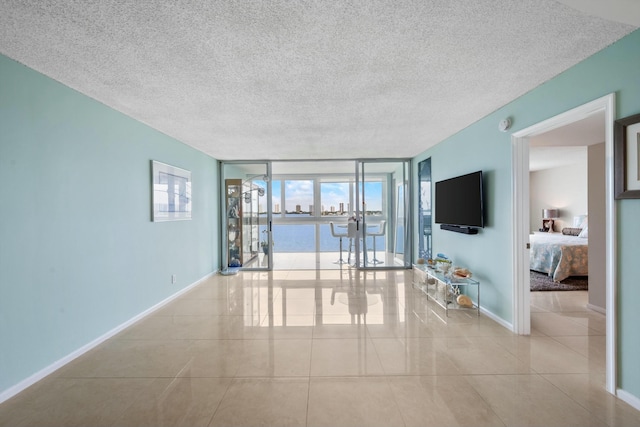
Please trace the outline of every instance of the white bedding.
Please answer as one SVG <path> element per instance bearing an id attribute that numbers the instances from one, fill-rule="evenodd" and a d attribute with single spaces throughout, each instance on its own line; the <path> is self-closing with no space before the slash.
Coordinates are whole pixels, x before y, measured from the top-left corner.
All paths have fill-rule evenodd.
<path id="1" fill-rule="evenodd" d="M 545 273 L 552 277 L 554 281 L 559 282 L 571 276 L 588 276 L 588 238 L 566 235 L 559 233 L 537 233 L 530 235 L 531 250 L 530 253 L 530 269 L 536 271 Z"/>

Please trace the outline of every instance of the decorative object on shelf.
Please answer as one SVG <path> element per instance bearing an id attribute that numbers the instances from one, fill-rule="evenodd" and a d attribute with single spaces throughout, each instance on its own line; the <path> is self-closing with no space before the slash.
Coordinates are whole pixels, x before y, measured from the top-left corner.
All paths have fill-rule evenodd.
<path id="1" fill-rule="evenodd" d="M 257 186 L 251 186 L 253 187 L 243 193 L 245 203 L 250 203 L 251 201 L 251 193 L 252 191 L 256 191 L 258 192 L 258 196 L 261 197 L 265 195 L 265 190 L 263 187 Z M 264 176 L 263 180 L 268 181 L 266 176 L 265 178 Z"/>
<path id="2" fill-rule="evenodd" d="M 152 222 L 184 220 L 191 220 L 192 216 L 192 203 L 191 172 L 180 168 L 152 160 L 151 162 L 152 184 Z"/>
<path id="3" fill-rule="evenodd" d="M 451 269 L 451 262 L 443 261 L 442 261 L 440 266 L 440 270 L 446 275 L 448 274 L 450 269 Z"/>
<path id="4" fill-rule="evenodd" d="M 227 258 L 229 267 L 241 267 L 246 265 L 258 256 L 261 248 L 260 235 L 259 198 L 266 194 L 266 189 L 251 180 L 257 179 L 267 181 L 267 175 L 261 174 L 244 179 L 236 178 L 225 179 L 226 209 L 227 243 Z M 264 240 L 269 240 L 267 235 Z"/>
<path id="5" fill-rule="evenodd" d="M 426 261 L 422 258 L 418 258 L 416 262 L 418 263 L 416 264 L 424 264 L 425 262 Z"/>
<path id="6" fill-rule="evenodd" d="M 435 257 L 435 262 L 438 263 L 451 263 L 451 261 L 446 255 L 442 253 L 438 253 L 436 259 Z"/>
<path id="7" fill-rule="evenodd" d="M 473 303 L 471 299 L 466 295 L 458 295 L 456 299 L 457 304 L 462 307 L 469 308 L 473 307 Z"/>
<path id="8" fill-rule="evenodd" d="M 459 278 L 468 278 L 472 277 L 472 274 L 467 268 L 455 267 L 453 271 L 453 274 Z"/>
<path id="9" fill-rule="evenodd" d="M 236 197 L 230 196 L 227 211 L 227 217 L 230 218 L 237 219 L 235 218 L 240 218 L 240 212 L 239 199 Z M 229 226 L 235 228 L 236 226 L 234 223 Z"/>
<path id="10" fill-rule="evenodd" d="M 549 232 L 554 232 L 554 223 L 555 219 L 559 218 L 559 209 L 542 209 L 543 227 L 538 231 Z"/>
<path id="11" fill-rule="evenodd" d="M 413 264 L 413 285 L 427 295 L 427 300 L 432 300 L 445 310 L 446 317 L 449 317 L 449 311 L 458 309 L 465 310 L 472 309 L 479 317 L 480 303 L 480 282 L 470 277 L 457 277 L 453 274 L 445 274 L 439 270 L 431 268 L 427 265 L 421 264 Z M 462 304 L 458 302 L 459 296 L 465 296 L 460 300 Z"/>
<path id="12" fill-rule="evenodd" d="M 439 270 L 445 273 L 446 274 L 450 270 L 452 262 L 446 255 L 442 253 L 438 253 L 436 258 L 435 260 L 435 264 Z"/>
<path id="13" fill-rule="evenodd" d="M 640 114 L 636 114 L 622 119 L 616 120 L 614 124 L 614 193 L 615 199 L 633 199 L 640 198 L 640 167 L 639 163 L 640 147 Z"/>

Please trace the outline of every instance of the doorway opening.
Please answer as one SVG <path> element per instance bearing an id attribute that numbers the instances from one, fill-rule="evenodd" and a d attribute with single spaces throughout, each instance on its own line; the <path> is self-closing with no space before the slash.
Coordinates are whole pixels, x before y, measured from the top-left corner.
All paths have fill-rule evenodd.
<path id="1" fill-rule="evenodd" d="M 616 316 L 615 261 L 615 207 L 613 194 L 613 125 L 615 117 L 615 94 L 610 94 L 513 134 L 512 143 L 513 187 L 514 191 L 513 210 L 513 232 L 514 274 L 513 281 L 514 331 L 520 334 L 529 335 L 531 327 L 529 261 L 529 234 L 531 230 L 530 214 L 529 163 L 531 138 L 582 120 L 597 114 L 604 114 L 605 140 L 604 150 L 605 166 L 605 261 L 606 325 L 606 389 L 614 395 L 616 386 L 615 380 L 616 364 L 615 350 L 616 334 L 614 320 Z"/>

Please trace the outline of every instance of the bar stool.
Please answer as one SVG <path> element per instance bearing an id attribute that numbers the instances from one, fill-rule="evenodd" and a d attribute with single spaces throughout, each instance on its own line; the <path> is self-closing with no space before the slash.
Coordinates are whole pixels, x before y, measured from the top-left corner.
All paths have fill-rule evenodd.
<path id="1" fill-rule="evenodd" d="M 351 254 L 354 244 L 356 238 L 362 238 L 362 234 L 361 230 L 358 230 L 358 224 L 354 221 L 349 221 L 347 225 L 347 236 L 349 239 L 349 246 L 348 263 L 350 263 Z"/>
<path id="2" fill-rule="evenodd" d="M 373 250 L 374 254 L 372 262 L 374 264 L 384 263 L 384 261 L 381 261 L 376 258 L 376 237 L 383 236 L 385 235 L 386 229 L 386 220 L 382 220 L 380 223 L 378 230 L 376 232 L 368 233 L 373 239 Z"/>
<path id="3" fill-rule="evenodd" d="M 332 236 L 338 238 L 339 238 L 340 252 L 339 260 L 333 263 L 337 264 L 341 264 L 348 263 L 342 259 L 342 238 L 348 236 L 348 232 L 342 233 L 336 232 L 333 222 L 330 222 L 330 227 Z"/>

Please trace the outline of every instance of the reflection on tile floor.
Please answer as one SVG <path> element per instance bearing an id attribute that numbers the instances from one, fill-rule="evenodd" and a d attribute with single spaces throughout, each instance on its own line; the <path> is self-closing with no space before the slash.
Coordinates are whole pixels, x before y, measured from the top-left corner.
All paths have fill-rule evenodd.
<path id="1" fill-rule="evenodd" d="M 361 272 L 345 267 L 337 270 L 285 270 L 270 272 L 242 272 L 234 276 L 214 276 L 28 389 L 0 405 L 0 426 L 184 425 L 189 426 L 423 426 L 466 425 L 470 426 L 533 425 L 589 426 L 640 425 L 640 413 L 605 391 L 605 316 L 586 309 L 587 292 L 532 292 L 532 336 L 516 336 L 485 316 L 453 311 L 449 318 L 411 285 L 411 271 Z"/>
<path id="2" fill-rule="evenodd" d="M 273 255 L 274 270 L 314 270 L 318 269 L 325 270 L 339 270 L 342 268 L 346 268 L 348 264 L 354 265 L 356 260 L 355 253 L 349 255 L 348 251 L 344 250 L 342 255 L 338 252 L 280 252 L 276 251 Z M 404 262 L 401 255 L 397 255 L 389 252 L 381 251 L 374 252 L 368 251 L 366 260 L 368 267 L 376 266 L 374 267 L 382 268 L 390 266 L 395 267 L 403 267 Z M 268 257 L 260 253 L 249 263 L 244 266 L 251 268 L 263 268 L 268 266 Z M 361 256 L 360 263 L 364 263 L 364 257 Z M 373 261 L 374 259 L 378 261 L 374 265 Z M 342 259 L 344 263 L 337 262 Z"/>

